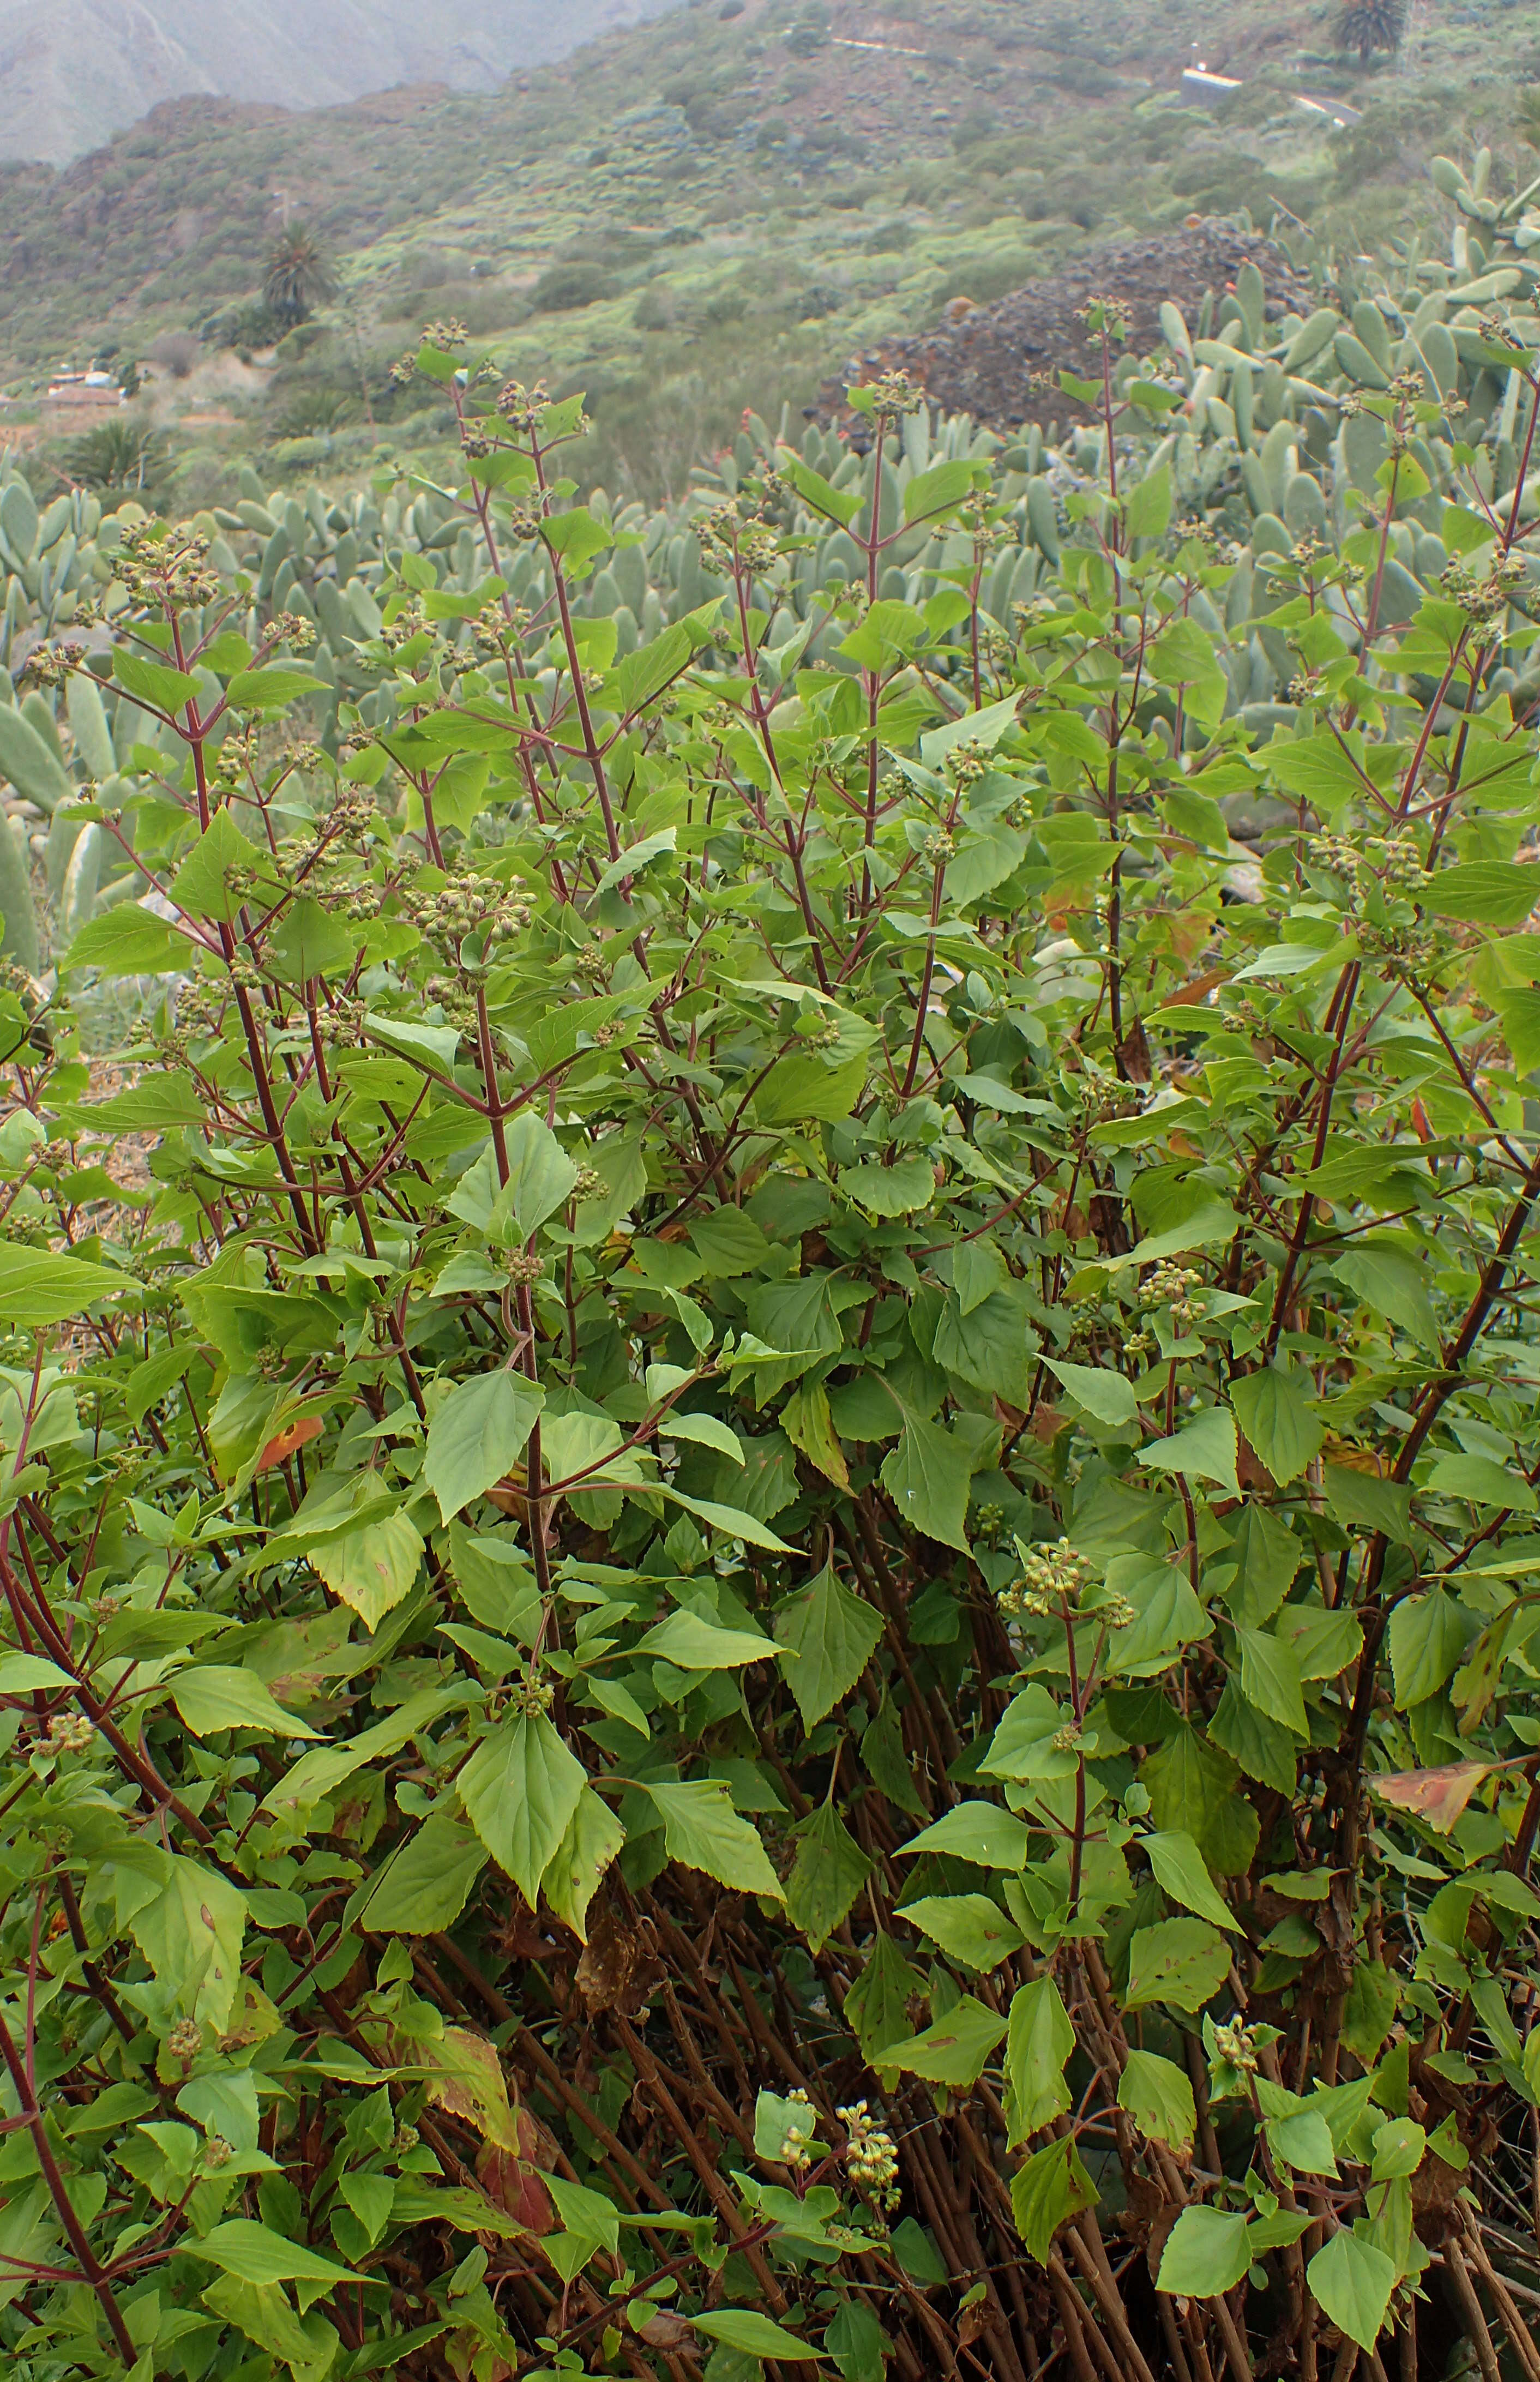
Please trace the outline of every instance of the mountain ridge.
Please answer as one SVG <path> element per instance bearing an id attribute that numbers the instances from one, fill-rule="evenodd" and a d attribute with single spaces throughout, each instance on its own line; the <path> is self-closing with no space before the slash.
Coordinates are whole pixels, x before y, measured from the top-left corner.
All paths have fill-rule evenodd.
<path id="1" fill-rule="evenodd" d="M 672 0 L 571 0 L 558 12 L 531 0 L 329 0 L 323 9 L 307 0 L 0 0 L 0 162 L 64 165 L 95 148 L 169 99 L 194 93 L 296 108 L 342 104 L 400 85 L 438 84 L 462 90 L 491 90 L 517 68 L 552 61 L 608 29 L 659 13 Z"/>

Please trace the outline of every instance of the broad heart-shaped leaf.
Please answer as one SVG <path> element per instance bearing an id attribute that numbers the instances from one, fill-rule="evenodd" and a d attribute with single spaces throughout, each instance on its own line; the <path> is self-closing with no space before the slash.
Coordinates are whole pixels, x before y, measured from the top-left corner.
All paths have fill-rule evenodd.
<path id="1" fill-rule="evenodd" d="M 1006 2032 L 1007 2020 L 975 1996 L 965 1995 L 944 2017 L 918 2034 L 885 2048 L 876 2063 L 881 2069 L 896 2069 L 942 2085 L 963 2088 L 975 2082 Z"/>
<path id="2" fill-rule="evenodd" d="M 1005 2064 L 1007 2141 L 1014 2147 L 1070 2106 L 1071 2094 L 1063 2072 L 1075 2045 L 1074 2029 L 1053 1978 L 1043 1974 L 1017 1989 L 1009 2010 Z"/>
<path id="3" fill-rule="evenodd" d="M 963 1443 L 940 1425 L 906 1414 L 903 1435 L 882 1465 L 881 1477 L 903 1521 L 930 1539 L 966 1553 L 969 1551 L 965 1527 L 971 1467 Z"/>
<path id="4" fill-rule="evenodd" d="M 1160 536 L 1171 521 L 1175 499 L 1169 466 L 1163 464 L 1137 484 L 1125 500 L 1125 523 L 1131 537 Z"/>
<path id="5" fill-rule="evenodd" d="M 523 1452 L 543 1403 L 543 1391 L 506 1368 L 478 1374 L 458 1385 L 434 1413 L 428 1432 L 422 1478 L 437 1497 L 446 1523 L 503 1477 Z"/>
<path id="6" fill-rule="evenodd" d="M 1303 1473 L 1324 1443 L 1325 1432 L 1298 1376 L 1276 1366 L 1269 1366 L 1232 1382 L 1229 1400 L 1245 1436 L 1271 1477 L 1282 1486 Z"/>
<path id="7" fill-rule="evenodd" d="M 782 1667 L 796 1703 L 807 1733 L 831 1712 L 859 1679 L 883 1634 L 882 1616 L 841 1580 L 829 1563 L 807 1587 L 781 1603 L 773 1622 Z"/>
<path id="8" fill-rule="evenodd" d="M 174 975 L 188 969 L 195 946 L 188 934 L 135 902 L 125 902 L 85 921 L 58 963 L 65 972 L 91 966 L 113 975 Z"/>
<path id="9" fill-rule="evenodd" d="M 1144 2136 L 1163 2142 L 1184 2155 L 1191 2148 L 1196 2130 L 1196 2108 L 1192 2085 L 1186 2071 L 1163 2056 L 1135 2048 L 1130 2049 L 1118 2087 L 1117 2101 Z"/>
<path id="10" fill-rule="evenodd" d="M 838 1489 L 848 1491 L 850 1484 L 848 1464 L 833 1421 L 827 1392 L 822 1382 L 808 1376 L 794 1388 L 782 1410 L 781 1420 L 787 1436 Z"/>
<path id="11" fill-rule="evenodd" d="M 693 1612 L 678 1608 L 644 1635 L 636 1649 L 637 1654 L 665 1660 L 681 1669 L 706 1671 L 739 1667 L 774 1656 L 775 1644 L 757 1631 L 723 1627 Z"/>
<path id="12" fill-rule="evenodd" d="M 310 1552 L 310 1563 L 335 1595 L 357 1612 L 372 1634 L 382 1619 L 408 1594 L 417 1576 L 424 1549 L 424 1538 L 404 1512 L 385 1514 L 336 1539 L 320 1542 Z"/>
<path id="13" fill-rule="evenodd" d="M 1458 1666 L 1474 1627 L 1459 1603 L 1440 1588 L 1426 1594 L 1399 1600 L 1391 1614 L 1388 1635 L 1397 1708 L 1406 1712 L 1437 1693 Z"/>
<path id="14" fill-rule="evenodd" d="M 1177 1650 L 1213 1634 L 1213 1619 L 1192 1588 L 1185 1564 L 1165 1562 L 1127 1582 L 1126 1592 L 1137 1615 L 1132 1625 L 1115 1631 L 1104 1665 L 1109 1675 L 1147 1678 L 1165 1672 Z"/>
<path id="15" fill-rule="evenodd" d="M 1185 1722 L 1174 1728 L 1140 1767 L 1140 1778 L 1152 1797 L 1152 1815 L 1160 1830 L 1183 1829 L 1193 1836 L 1210 1868 L 1218 1877 L 1239 1875 L 1249 1869 L 1258 1838 L 1259 1823 L 1254 1805 L 1236 1790 L 1238 1774 L 1235 1762 L 1215 1743 L 1202 1737 Z"/>
<path id="16" fill-rule="evenodd" d="M 1225 1596 L 1235 1621 L 1243 1627 L 1264 1627 L 1283 1601 L 1304 1559 L 1304 1550 L 1298 1539 L 1270 1508 L 1248 1499 L 1232 1535 L 1230 1558 L 1236 1565 L 1236 1578 Z"/>
<path id="17" fill-rule="evenodd" d="M 592 1786 L 585 1786 L 563 1838 L 545 1873 L 541 1888 L 551 1909 L 585 1943 L 587 1910 L 604 1873 L 624 1844 L 624 1829 Z"/>
<path id="18" fill-rule="evenodd" d="M 785 1885 L 786 1914 L 791 1922 L 806 1935 L 812 1952 L 818 1953 L 849 1910 L 874 1865 L 844 1823 L 834 1804 L 826 1800 L 796 1830 L 797 1854 Z"/>
<path id="19" fill-rule="evenodd" d="M 771 2358 L 790 2363 L 805 2363 L 816 2361 L 822 2354 L 817 2345 L 807 2342 L 758 2311 L 742 2308 L 722 2309 L 686 2319 L 696 2330 L 753 2359 Z"/>
<path id="20" fill-rule="evenodd" d="M 902 1918 L 931 1937 L 950 1960 L 979 1971 L 989 1971 L 1021 1948 L 1025 1939 L 1014 1922 L 985 1895 L 976 1894 L 924 1897 L 904 1903 Z"/>
<path id="21" fill-rule="evenodd" d="M 435 1811 L 376 1872 L 361 1905 L 350 1911 L 351 1924 L 368 1933 L 431 1935 L 452 1926 L 460 1916 L 476 1879 L 487 1864 L 487 1851 L 478 1836 L 450 1811 Z"/>
<path id="22" fill-rule="evenodd" d="M 719 1884 L 781 1902 L 785 1897 L 755 1827 L 733 1811 L 727 1785 L 715 1779 L 685 1782 L 647 1782 L 647 1790 L 662 1819 L 667 1857 L 715 1879 Z"/>
<path id="23" fill-rule="evenodd" d="M 1307 2106 L 1284 2117 L 1269 2119 L 1266 2127 L 1267 2143 L 1275 2159 L 1300 2173 L 1335 2178 L 1338 2172 L 1330 2128 L 1324 2115 Z"/>
<path id="24" fill-rule="evenodd" d="M 1158 1883 L 1167 1898 L 1224 1929 L 1236 1929 L 1239 1924 L 1214 1885 L 1196 1842 L 1187 1831 L 1177 1830 L 1152 1834 L 1141 1842 Z"/>
<path id="25" fill-rule="evenodd" d="M 969 494 L 977 476 L 976 466 L 967 459 L 955 458 L 940 461 L 909 481 L 904 494 L 904 520 L 906 524 L 955 506 Z"/>
<path id="26" fill-rule="evenodd" d="M 351 2272 L 270 2228 L 249 2219 L 234 2218 L 222 2222 L 200 2239 L 189 2230 L 182 2246 L 192 2254 L 247 2282 L 258 2285 L 297 2281 L 314 2281 L 328 2286 L 358 2280 Z"/>
<path id="27" fill-rule="evenodd" d="M 197 681 L 185 672 L 120 646 L 113 656 L 113 674 L 119 686 L 139 703 L 175 715 L 197 698 Z"/>
<path id="28" fill-rule="evenodd" d="M 863 2057 L 870 2066 L 878 2064 L 879 2055 L 893 2044 L 907 2040 L 911 2030 L 906 2005 L 923 1990 L 923 1980 L 890 1936 L 880 1930 L 861 1972 L 844 1997 L 845 2020 L 855 2031 Z"/>
<path id="29" fill-rule="evenodd" d="M 1339 1607 L 1330 1610 L 1312 1604 L 1289 1604 L 1280 1611 L 1274 1623 L 1274 1636 L 1291 1647 L 1303 1683 L 1337 1677 L 1361 1652 L 1363 1639 L 1361 1625 L 1351 1612 Z"/>
<path id="30" fill-rule="evenodd" d="M 421 1689 L 388 1717 L 342 1743 L 313 1748 L 265 1792 L 265 1808 L 292 1812 L 327 1798 L 358 1769 L 369 1762 L 386 1761 L 449 1707 L 469 1700 L 463 1689 Z"/>
<path id="31" fill-rule="evenodd" d="M 904 1745 L 901 1725 L 890 1698 L 886 1694 L 876 1714 L 869 1720 L 860 1740 L 860 1758 L 871 1779 L 894 1808 L 924 1822 L 928 1814 L 916 1786 L 911 1762 Z"/>
<path id="32" fill-rule="evenodd" d="M 1076 1402 L 1101 1422 L 1114 1427 L 1133 1422 L 1138 1410 L 1133 1384 L 1123 1374 L 1108 1367 L 1078 1365 L 1049 1357 L 1043 1361 Z"/>
<path id="33" fill-rule="evenodd" d="M 102 1299 L 118 1297 L 138 1301 L 142 1293 L 132 1278 L 109 1269 L 68 1257 L 56 1257 L 12 1241 L 0 1245 L 0 1313 L 8 1328 L 45 1327 L 83 1311 Z"/>
<path id="34" fill-rule="evenodd" d="M 531 1109 L 525 1108 L 509 1123 L 505 1134 L 510 1178 L 495 1202 L 489 1230 L 493 1239 L 529 1238 L 570 1196 L 577 1179 L 577 1168 L 555 1136 Z"/>
<path id="35" fill-rule="evenodd" d="M 189 1857 L 170 1857 L 167 1882 L 155 1897 L 133 1913 L 129 1929 L 159 1983 L 172 1997 L 174 2004 L 206 2028 L 221 2032 L 228 2024 L 240 1977 L 240 1955 L 247 1916 L 246 1897 L 218 1872 Z"/>
<path id="36" fill-rule="evenodd" d="M 1487 1455 L 1445 1451 L 1435 1458 L 1425 1485 L 1428 1489 L 1474 1503 L 1511 1511 L 1534 1513 L 1540 1502 L 1534 1488 L 1519 1472 Z"/>
<path id="37" fill-rule="evenodd" d="M 1382 1800 L 1411 1812 L 1439 1833 L 1449 1834 L 1475 1791 L 1490 1773 L 1491 1764 L 1472 1762 L 1374 1776 L 1368 1781 L 1372 1791 Z"/>
<path id="38" fill-rule="evenodd" d="M 1018 2168 L 1011 2182 L 1011 2204 L 1016 2225 L 1029 2255 L 1040 2264 L 1045 2263 L 1058 2229 L 1076 2215 L 1097 2204 L 1097 2192 L 1069 2134 L 1045 2144 Z"/>
<path id="39" fill-rule="evenodd" d="M 170 887 L 171 898 L 181 910 L 203 920 L 228 922 L 237 916 L 241 898 L 231 890 L 228 880 L 231 872 L 248 870 L 257 860 L 257 851 L 240 830 L 228 807 L 215 812 L 208 827 L 179 868 Z"/>
<path id="40" fill-rule="evenodd" d="M 585 1783 L 585 1772 L 545 1715 L 523 1713 L 504 1723 L 481 1743 L 459 1774 L 461 1799 L 482 1841 L 533 1909 L 536 1904 L 542 1875 L 561 1843 Z"/>
<path id="41" fill-rule="evenodd" d="M 1019 1872 L 1025 1865 L 1030 1850 L 1031 1832 L 1022 1821 L 992 1803 L 971 1802 L 956 1805 L 898 1849 L 905 1856 L 924 1852 L 950 1853 L 980 1867 Z"/>
<path id="42" fill-rule="evenodd" d="M 1129 2010 L 1160 2001 L 1187 2012 L 1197 2012 L 1224 1982 L 1230 1967 L 1230 1949 L 1218 1931 L 1200 1919 L 1171 1919 L 1135 1933 L 1130 1947 L 1129 1978 L 1123 2003 Z"/>
<path id="43" fill-rule="evenodd" d="M 858 490 L 838 490 L 793 451 L 788 449 L 778 455 L 777 467 L 815 510 L 846 528 L 860 509 L 863 499 Z"/>
<path id="44" fill-rule="evenodd" d="M 566 2230 L 589 2240 L 613 2253 L 618 2247 L 620 2220 L 618 2208 L 604 2194 L 548 2172 L 544 2180 Z"/>
<path id="45" fill-rule="evenodd" d="M 1063 1734 L 1069 1715 L 1041 1682 L 1032 1682 L 1013 1699 L 1000 1720 L 987 1751 L 977 1766 L 983 1775 L 1019 1781 L 1046 1782 L 1075 1776 L 1078 1757 L 1068 1747 L 1055 1745 L 1054 1738 Z"/>
<path id="46" fill-rule="evenodd" d="M 1307 2271 L 1308 2287 L 1329 2320 L 1365 2351 L 1374 2349 L 1380 2336 L 1397 2276 L 1396 2265 L 1386 2253 L 1345 2229 L 1339 2229 L 1310 2262 Z"/>
<path id="47" fill-rule="evenodd" d="M 1329 1271 L 1374 1313 L 1408 1332 L 1425 1347 L 1437 1347 L 1439 1326 L 1428 1283 L 1429 1271 L 1410 1252 L 1368 1238 L 1355 1241 L 1330 1260 Z"/>
<path id="48" fill-rule="evenodd" d="M 240 707 L 275 711 L 286 709 L 305 694 L 324 689 L 327 682 L 307 670 L 290 664 L 272 664 L 260 669 L 242 671 L 230 680 L 228 692 L 231 703 Z"/>
<path id="49" fill-rule="evenodd" d="M 1513 927 L 1522 924 L 1540 900 L 1540 867 L 1533 864 L 1479 860 L 1455 864 L 1435 873 L 1417 897 L 1432 915 L 1470 923 Z"/>
<path id="50" fill-rule="evenodd" d="M 869 1163 L 841 1171 L 838 1185 L 843 1196 L 870 1214 L 885 1218 L 907 1214 L 930 1206 L 938 1195 L 932 1163 L 922 1158 L 897 1160 L 892 1164 Z"/>
<path id="51" fill-rule="evenodd" d="M 1175 1433 L 1140 1451 L 1139 1463 L 1160 1471 L 1215 1481 L 1238 1497 L 1239 1487 L 1236 1470 L 1238 1451 L 1235 1422 L 1227 1409 L 1215 1405 L 1201 1409 Z"/>
<path id="52" fill-rule="evenodd" d="M 289 1738 L 318 1738 L 322 1733 L 281 1709 L 265 1683 L 255 1674 L 239 1667 L 208 1665 L 183 1670 L 174 1680 L 171 1693 L 178 1711 L 190 1732 L 201 1738 L 227 1730 L 253 1728 Z"/>
<path id="53" fill-rule="evenodd" d="M 1298 1663 L 1291 1647 L 1277 1636 L 1263 1630 L 1237 1629 L 1237 1639 L 1241 1656 L 1241 1691 L 1247 1701 L 1270 1719 L 1305 1739 L 1311 1728 L 1304 1705 Z"/>
<path id="54" fill-rule="evenodd" d="M 1213 1742 L 1225 1750 L 1247 1775 L 1291 1797 L 1296 1784 L 1300 1741 L 1293 1733 L 1276 1724 L 1247 1701 L 1233 1676 L 1229 1679 L 1209 1725 Z"/>
<path id="55" fill-rule="evenodd" d="M 74 1686 L 71 1675 L 46 1658 L 18 1652 L 0 1654 L 0 1697 L 17 1697 L 30 1695 L 38 1690 L 49 1690 Z"/>
<path id="56" fill-rule="evenodd" d="M 1224 2294 L 1242 2279 L 1251 2264 L 1247 2215 L 1194 2204 L 1182 2211 L 1166 2240 L 1155 2286 L 1160 2291 L 1182 2297 L 1206 2299 Z"/>

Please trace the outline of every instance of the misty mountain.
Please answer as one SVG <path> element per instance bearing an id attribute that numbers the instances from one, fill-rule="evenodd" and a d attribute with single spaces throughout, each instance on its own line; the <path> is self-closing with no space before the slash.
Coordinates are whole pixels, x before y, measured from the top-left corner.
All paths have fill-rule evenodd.
<path id="1" fill-rule="evenodd" d="M 333 104 L 403 83 L 438 82 L 463 89 L 491 89 L 516 68 L 555 60 L 611 26 L 660 13 L 671 0 L 568 0 L 558 9 L 544 0 L 0 0 L 0 161 L 43 160 L 61 164 L 93 148 L 166 100 L 197 92 L 297 108 Z"/>

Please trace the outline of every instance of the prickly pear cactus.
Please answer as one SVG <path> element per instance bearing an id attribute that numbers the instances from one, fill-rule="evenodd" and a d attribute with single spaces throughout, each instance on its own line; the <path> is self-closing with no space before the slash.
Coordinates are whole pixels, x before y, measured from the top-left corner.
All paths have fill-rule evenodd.
<path id="1" fill-rule="evenodd" d="M 1463 562 L 1444 542 L 1449 502 L 1540 514 L 1534 415 L 1521 365 L 1540 343 L 1540 181 L 1505 200 L 1490 195 L 1491 156 L 1483 151 L 1467 169 L 1440 157 L 1432 179 L 1458 214 L 1447 261 L 1408 243 L 1376 262 L 1314 257 L 1320 303 L 1269 321 L 1263 276 L 1251 265 L 1190 325 L 1168 301 L 1154 355 L 1127 352 L 1108 322 L 1104 390 L 1089 381 L 1067 391 L 1103 411 L 1101 427 L 1026 427 L 1015 437 L 916 408 L 888 444 L 875 491 L 869 460 L 842 430 L 752 415 L 683 501 L 653 512 L 593 491 L 587 511 L 606 530 L 602 568 L 568 557 L 568 594 L 595 668 L 607 669 L 693 614 L 705 618 L 729 589 L 712 517 L 748 481 L 771 473 L 780 526 L 792 531 L 754 591 L 779 628 L 766 645 L 764 669 L 788 687 L 800 669 L 856 669 L 835 601 L 859 584 L 864 600 L 918 605 L 978 585 L 983 618 L 1001 632 L 1103 548 L 1110 460 L 1122 504 L 1152 542 L 1198 528 L 1239 564 L 1224 595 L 1228 715 L 1263 731 L 1294 718 L 1297 658 L 1285 633 L 1302 572 L 1319 564 L 1322 612 L 1349 654 L 1416 611 L 1424 593 Z M 32 968 L 101 907 L 146 893 L 131 822 L 164 733 L 143 683 L 111 660 L 111 621 L 129 603 L 122 561 L 144 518 L 132 505 L 104 520 L 98 501 L 76 490 L 42 506 L 21 475 L 0 464 L 0 899 L 6 952 Z M 397 697 L 379 664 L 421 619 L 454 620 L 471 655 L 488 610 L 505 598 L 536 622 L 557 600 L 548 546 L 513 517 L 514 538 L 443 489 L 384 479 L 346 494 L 265 489 L 248 466 L 236 502 L 198 514 L 189 528 L 204 542 L 208 601 L 188 615 L 189 649 L 216 631 L 256 646 L 281 621 L 303 648 L 307 728 L 326 752 L 393 720 Z M 82 643 L 92 666 L 24 690 L 33 652 L 60 638 Z M 977 487 L 974 515 L 931 529 L 928 496 L 959 472 Z M 873 501 L 892 532 L 873 586 L 864 584 L 863 532 Z M 1483 702 L 1540 698 L 1540 672 L 1524 668 L 1487 683 Z"/>

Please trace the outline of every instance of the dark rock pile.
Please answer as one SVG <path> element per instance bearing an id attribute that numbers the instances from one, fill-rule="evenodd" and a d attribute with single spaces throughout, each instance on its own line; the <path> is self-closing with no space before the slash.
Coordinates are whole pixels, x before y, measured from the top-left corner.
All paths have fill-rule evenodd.
<path id="1" fill-rule="evenodd" d="M 865 427 L 845 407 L 844 388 L 898 368 L 908 372 L 943 412 L 963 411 L 1003 432 L 1027 422 L 1087 418 L 1084 411 L 1057 387 L 1059 371 L 1099 375 L 1102 353 L 1078 315 L 1092 296 L 1114 295 L 1131 312 L 1133 349 L 1142 352 L 1161 342 L 1160 306 L 1169 299 L 1180 309 L 1194 337 L 1204 295 L 1219 300 L 1244 263 L 1254 262 L 1263 277 L 1269 318 L 1295 310 L 1307 314 L 1318 301 L 1316 293 L 1273 241 L 1220 219 L 1207 218 L 1173 232 L 1089 250 L 1052 276 L 1032 281 L 997 301 L 963 310 L 958 301 L 945 321 L 925 334 L 894 338 L 849 360 L 842 373 L 825 383 L 809 415 L 824 423 L 847 422 Z"/>

